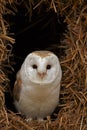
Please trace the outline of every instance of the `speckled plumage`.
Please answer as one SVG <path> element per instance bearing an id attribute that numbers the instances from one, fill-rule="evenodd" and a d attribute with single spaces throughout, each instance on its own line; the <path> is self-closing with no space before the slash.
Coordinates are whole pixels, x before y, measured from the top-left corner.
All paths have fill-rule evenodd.
<path id="1" fill-rule="evenodd" d="M 16 107 L 16 109 L 24 115 L 25 115 L 27 119 L 42 119 L 47 116 L 51 115 L 54 110 L 58 104 L 59 101 L 60 85 L 62 74 L 62 72 L 60 64 L 57 56 L 53 53 L 49 51 L 35 51 L 31 53 L 25 58 L 25 59 L 20 69 L 17 74 L 13 92 L 14 94 L 14 103 Z"/>

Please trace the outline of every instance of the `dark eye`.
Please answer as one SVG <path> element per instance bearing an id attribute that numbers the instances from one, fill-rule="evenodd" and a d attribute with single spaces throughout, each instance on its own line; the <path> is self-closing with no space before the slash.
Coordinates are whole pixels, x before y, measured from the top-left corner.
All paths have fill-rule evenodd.
<path id="1" fill-rule="evenodd" d="M 35 64 L 33 64 L 32 67 L 33 69 L 37 69 L 37 65 Z"/>
<path id="2" fill-rule="evenodd" d="M 51 65 L 47 65 L 46 69 L 47 67 L 47 69 L 51 69 Z"/>

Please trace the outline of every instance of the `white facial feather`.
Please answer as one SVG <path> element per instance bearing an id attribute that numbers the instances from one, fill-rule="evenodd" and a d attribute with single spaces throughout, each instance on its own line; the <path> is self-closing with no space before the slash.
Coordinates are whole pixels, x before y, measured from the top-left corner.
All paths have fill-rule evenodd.
<path id="1" fill-rule="evenodd" d="M 18 111 L 19 111 L 23 114 L 28 118 L 38 118 L 36 119 L 47 117 L 45 116 L 51 115 L 57 105 L 59 101 L 60 85 L 62 74 L 62 72 L 58 57 L 53 53 L 49 51 L 36 51 L 31 53 L 25 58 L 25 59 L 17 75 L 17 77 L 14 88 L 14 95 L 15 105 Z M 18 81 L 21 80 L 21 82 Z M 20 83 L 22 84 L 19 84 Z M 17 96 L 19 97 L 16 97 Z"/>

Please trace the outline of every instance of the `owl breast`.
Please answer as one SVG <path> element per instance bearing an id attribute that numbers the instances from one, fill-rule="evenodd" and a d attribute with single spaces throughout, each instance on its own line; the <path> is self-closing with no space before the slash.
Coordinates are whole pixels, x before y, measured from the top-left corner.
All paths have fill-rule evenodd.
<path id="1" fill-rule="evenodd" d="M 43 118 L 49 115 L 51 115 L 58 103 L 59 99 L 59 88 L 57 87 L 56 86 L 55 91 L 51 86 L 49 90 L 49 87 L 44 87 L 44 86 L 41 88 L 40 89 L 34 88 L 27 86 L 26 88 L 22 88 L 21 95 L 20 93 L 20 98 L 19 102 L 16 101 L 15 103 L 17 107 L 18 105 L 18 109 L 22 114 L 26 115 L 27 118 L 31 118 L 36 119 Z"/>

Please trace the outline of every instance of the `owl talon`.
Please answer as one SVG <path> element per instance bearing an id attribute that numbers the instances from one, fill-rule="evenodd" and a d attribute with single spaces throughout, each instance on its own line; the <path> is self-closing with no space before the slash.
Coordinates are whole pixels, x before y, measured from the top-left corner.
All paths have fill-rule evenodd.
<path id="1" fill-rule="evenodd" d="M 39 122 L 43 122 L 44 121 L 43 118 L 39 118 L 38 121 Z"/>
<path id="2" fill-rule="evenodd" d="M 24 120 L 26 120 L 26 122 L 28 122 L 32 121 L 32 118 L 28 118 Z"/>

